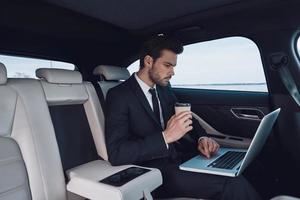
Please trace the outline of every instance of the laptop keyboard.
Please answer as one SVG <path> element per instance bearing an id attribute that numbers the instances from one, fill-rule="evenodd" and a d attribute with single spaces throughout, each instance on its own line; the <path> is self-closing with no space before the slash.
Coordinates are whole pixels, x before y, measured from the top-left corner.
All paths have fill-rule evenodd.
<path id="1" fill-rule="evenodd" d="M 215 160 L 206 167 L 210 167 L 217 168 L 228 169 L 233 169 L 236 165 L 237 164 L 243 159 L 246 153 L 246 152 L 229 151 L 217 159 Z"/>

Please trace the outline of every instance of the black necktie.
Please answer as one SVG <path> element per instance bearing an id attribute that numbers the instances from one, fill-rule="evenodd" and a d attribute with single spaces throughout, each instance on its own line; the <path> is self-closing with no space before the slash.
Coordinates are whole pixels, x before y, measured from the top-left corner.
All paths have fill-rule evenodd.
<path id="1" fill-rule="evenodd" d="M 156 90 L 155 88 L 150 88 L 149 91 L 150 92 L 152 96 L 153 110 L 156 117 L 159 123 L 161 124 L 160 115 L 159 106 L 158 99 L 157 95 Z"/>

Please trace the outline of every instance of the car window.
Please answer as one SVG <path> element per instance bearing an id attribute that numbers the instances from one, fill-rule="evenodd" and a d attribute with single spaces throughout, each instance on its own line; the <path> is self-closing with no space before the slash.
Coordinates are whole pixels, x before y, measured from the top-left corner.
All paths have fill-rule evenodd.
<path id="1" fill-rule="evenodd" d="M 50 60 L 39 59 L 23 57 L 14 56 L 0 55 L 0 62 L 4 64 L 6 66 L 7 70 L 7 76 L 10 78 L 37 78 L 35 75 L 35 70 L 39 68 L 56 68 L 73 70 L 75 69 L 75 65 L 70 63 L 63 62 Z"/>
<path id="2" fill-rule="evenodd" d="M 249 39 L 242 37 L 230 37 L 221 39 L 188 45 L 184 47 L 184 52 L 178 56 L 177 65 L 175 68 L 175 74 L 171 80 L 172 88 L 178 88 L 205 89 L 227 90 L 248 91 L 268 92 L 260 54 L 258 48 L 254 42 Z M 129 66 L 128 70 L 132 73 L 138 70 L 139 61 L 137 61 Z"/>

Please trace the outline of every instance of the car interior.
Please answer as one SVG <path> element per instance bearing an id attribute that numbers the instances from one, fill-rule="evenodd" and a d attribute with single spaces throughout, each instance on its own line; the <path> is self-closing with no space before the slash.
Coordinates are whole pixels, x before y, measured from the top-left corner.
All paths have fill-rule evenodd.
<path id="1" fill-rule="evenodd" d="M 300 2 L 296 0 L 229 0 L 193 1 L 167 0 L 163 1 L 113 0 L 108 1 L 98 0 L 75 1 L 70 0 L 2 0 L 0 8 L 0 183 L 0 200 L 53 200 L 108 199 L 117 200 L 154 199 L 152 192 L 164 182 L 158 169 L 132 165 L 112 166 L 109 162 L 105 139 L 106 94 L 108 90 L 127 80 L 138 68 L 139 50 L 144 41 L 156 35 L 163 35 L 178 38 L 184 45 L 185 51 L 190 54 L 179 55 L 172 89 L 179 101 L 190 103 L 196 119 L 210 137 L 215 139 L 221 146 L 247 149 L 262 118 L 277 108 L 281 108 L 281 112 L 263 149 L 243 174 L 264 199 L 300 199 L 299 183 L 300 177 L 300 93 L 300 59 Z M 48 64 L 22 62 L 19 58 L 46 60 Z M 57 62 L 72 63 L 73 69 L 60 68 Z M 256 86 L 264 86 L 263 90 L 241 89 L 255 85 L 255 80 L 259 80 Z M 196 62 L 180 62 L 194 55 Z M 204 71 L 212 68 L 211 62 L 217 63 L 215 71 Z M 185 138 L 186 151 L 191 151 L 188 147 L 190 137 Z M 250 45 L 249 49 L 240 47 L 244 42 Z M 15 58 L 14 62 L 7 62 L 7 57 Z M 235 61 L 239 63 L 238 68 L 231 65 Z M 32 77 L 25 74 L 32 69 Z M 214 50 L 209 44 L 224 51 Z M 223 80 L 233 80 L 224 85 Z M 18 72 L 12 73 L 18 64 Z M 255 53 L 250 52 L 250 47 L 255 49 Z M 178 199 L 192 199 L 183 196 Z M 259 67 L 254 70 L 254 64 Z"/>

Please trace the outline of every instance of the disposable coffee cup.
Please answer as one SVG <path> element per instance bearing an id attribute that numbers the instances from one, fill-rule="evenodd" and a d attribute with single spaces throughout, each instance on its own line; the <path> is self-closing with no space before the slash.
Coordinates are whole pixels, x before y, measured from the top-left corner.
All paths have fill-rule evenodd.
<path id="1" fill-rule="evenodd" d="M 182 112 L 187 111 L 191 111 L 191 104 L 189 103 L 177 103 L 179 102 L 175 103 L 175 114 L 177 115 Z"/>

